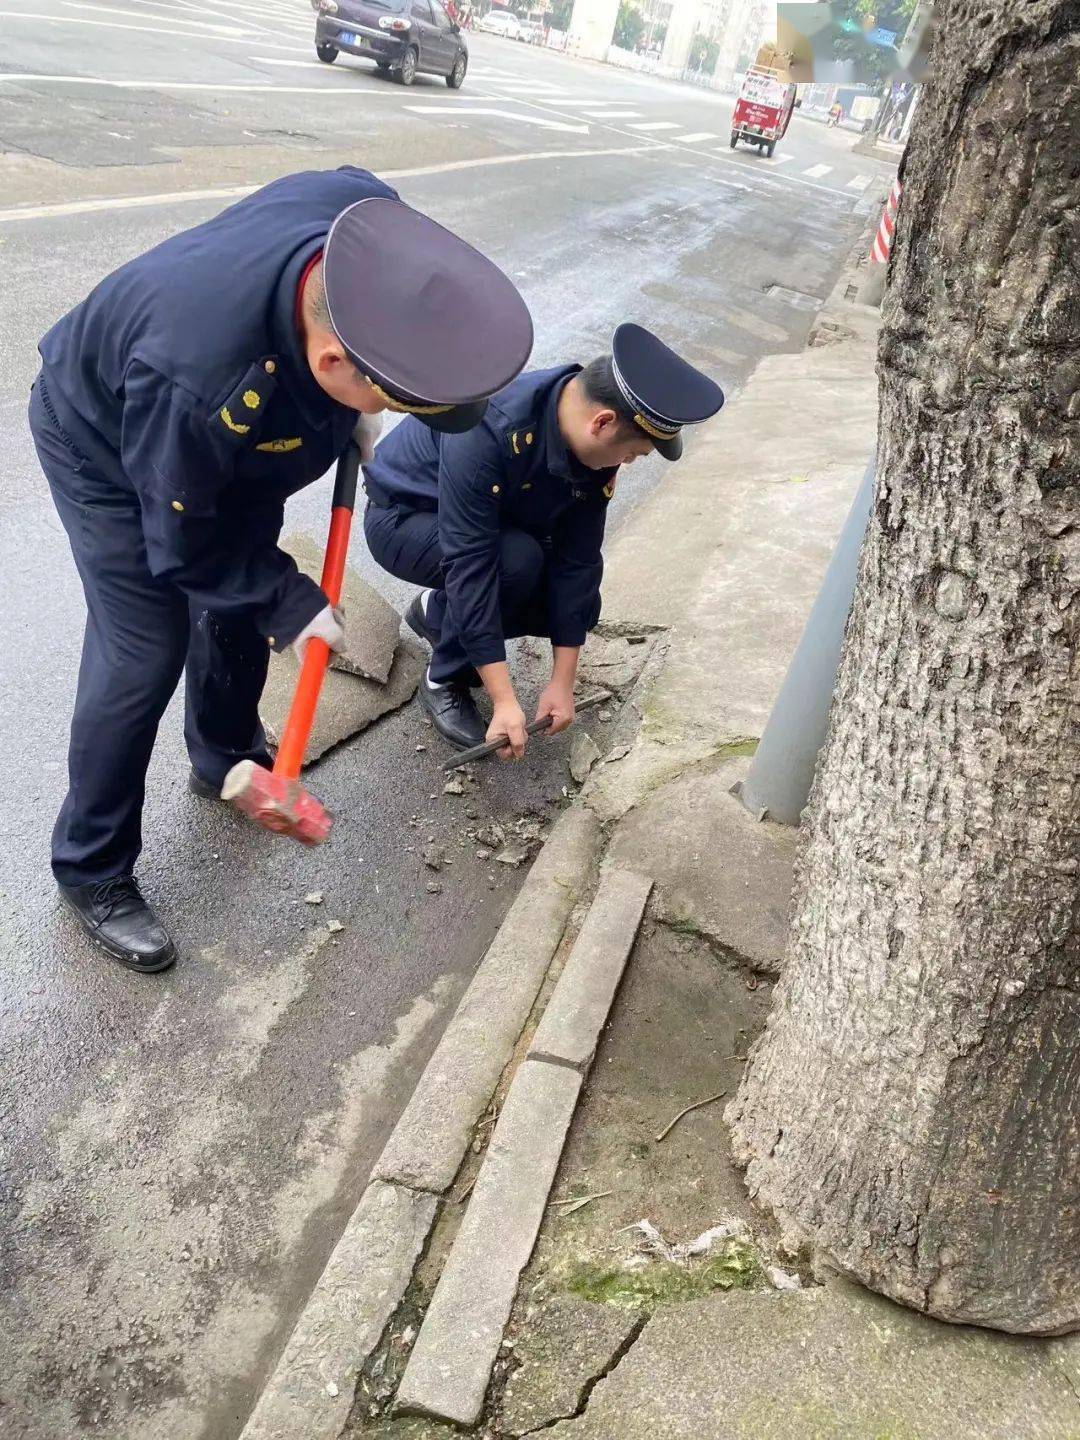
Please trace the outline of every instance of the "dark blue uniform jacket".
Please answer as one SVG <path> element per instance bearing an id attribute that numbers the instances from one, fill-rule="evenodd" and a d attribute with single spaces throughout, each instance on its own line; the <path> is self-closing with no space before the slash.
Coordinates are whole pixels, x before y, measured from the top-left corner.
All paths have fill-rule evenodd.
<path id="1" fill-rule="evenodd" d="M 271 641 L 283 646 L 327 603 L 320 589 L 276 546 L 286 497 L 322 475 L 343 450 L 358 417 L 323 393 L 308 367 L 295 321 L 298 282 L 340 212 L 359 199 L 396 193 L 365 170 L 346 167 L 336 171 L 301 173 L 272 183 L 201 226 L 172 237 L 113 273 L 45 336 L 40 345 L 42 400 L 63 435 L 115 484 L 138 495 L 149 569 L 214 612 L 247 612 Z"/>
<path id="2" fill-rule="evenodd" d="M 603 564 L 601 550 L 608 504 L 614 489 L 616 469 L 591 470 L 582 465 L 564 443 L 558 423 L 557 404 L 564 385 L 582 367 L 571 365 L 521 375 L 491 401 L 482 424 L 463 434 L 437 434 L 409 416 L 378 445 L 373 462 L 364 469 L 367 492 L 376 502 L 410 510 L 436 510 L 450 615 L 473 666 L 506 659 L 500 619 L 498 572 L 501 529 L 514 527 L 529 533 L 544 545 L 549 634 L 554 646 L 579 647 L 598 616 Z"/>

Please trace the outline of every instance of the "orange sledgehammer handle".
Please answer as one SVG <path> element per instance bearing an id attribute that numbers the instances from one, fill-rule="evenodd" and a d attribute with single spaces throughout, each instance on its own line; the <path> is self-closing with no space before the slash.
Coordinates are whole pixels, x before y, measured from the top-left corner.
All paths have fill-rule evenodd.
<path id="1" fill-rule="evenodd" d="M 308 642 L 296 690 L 273 768 L 273 774 L 288 779 L 299 779 L 330 655 L 329 645 L 318 637 Z M 330 524 L 321 580 L 321 587 L 333 607 L 340 603 L 354 508 L 360 457 L 356 445 L 351 441 L 338 460 Z"/>

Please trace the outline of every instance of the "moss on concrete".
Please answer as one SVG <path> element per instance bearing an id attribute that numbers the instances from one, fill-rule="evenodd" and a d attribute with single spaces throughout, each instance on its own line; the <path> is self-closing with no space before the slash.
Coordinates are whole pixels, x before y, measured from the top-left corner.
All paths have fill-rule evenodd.
<path id="1" fill-rule="evenodd" d="M 756 1248 L 746 1240 L 732 1239 L 719 1248 L 716 1254 L 704 1262 L 688 1265 L 658 1259 L 636 1269 L 581 1261 L 568 1271 L 565 1283 L 571 1293 L 595 1303 L 650 1310 L 660 1306 L 697 1300 L 718 1290 L 749 1289 L 759 1282 L 762 1272 L 761 1260 Z"/>

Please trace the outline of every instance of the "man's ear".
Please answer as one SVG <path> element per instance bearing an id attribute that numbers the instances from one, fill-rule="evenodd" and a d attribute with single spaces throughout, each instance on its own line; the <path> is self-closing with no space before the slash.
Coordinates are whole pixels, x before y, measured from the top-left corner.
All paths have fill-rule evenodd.
<path id="1" fill-rule="evenodd" d="M 342 344 L 333 334 L 328 334 L 320 342 L 316 353 L 314 365 L 317 373 L 328 375 L 340 370 L 342 364 L 351 364 Z"/>
<path id="2" fill-rule="evenodd" d="M 618 417 L 614 410 L 610 408 L 604 408 L 596 411 L 593 415 L 590 422 L 590 432 L 595 438 L 599 438 L 613 426 L 618 424 Z"/>

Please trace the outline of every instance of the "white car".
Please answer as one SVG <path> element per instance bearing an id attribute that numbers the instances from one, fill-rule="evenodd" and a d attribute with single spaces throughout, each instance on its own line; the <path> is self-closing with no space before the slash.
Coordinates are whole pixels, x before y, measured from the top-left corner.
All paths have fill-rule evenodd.
<path id="1" fill-rule="evenodd" d="M 519 21 L 513 13 L 508 11 L 496 11 L 492 10 L 480 20 L 477 27 L 479 31 L 495 34 L 507 38 L 517 40 L 521 38 L 521 26 Z"/>

